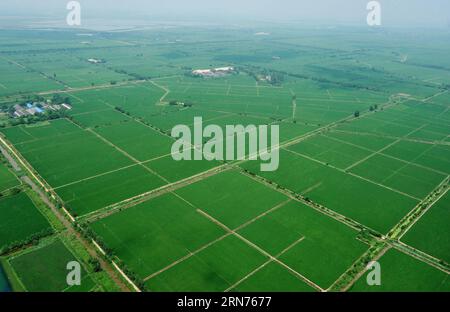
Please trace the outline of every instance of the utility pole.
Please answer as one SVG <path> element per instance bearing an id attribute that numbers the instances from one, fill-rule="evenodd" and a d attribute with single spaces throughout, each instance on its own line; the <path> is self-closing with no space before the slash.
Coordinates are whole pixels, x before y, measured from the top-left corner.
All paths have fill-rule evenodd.
<path id="1" fill-rule="evenodd" d="M 296 99 L 297 99 L 296 95 L 293 95 L 292 102 L 292 119 L 294 123 L 296 119 L 296 110 L 297 106 Z"/>

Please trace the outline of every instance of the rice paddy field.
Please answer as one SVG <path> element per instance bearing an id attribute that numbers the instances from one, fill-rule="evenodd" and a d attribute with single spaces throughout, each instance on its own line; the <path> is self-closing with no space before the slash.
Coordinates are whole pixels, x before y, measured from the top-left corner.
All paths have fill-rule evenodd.
<path id="1" fill-rule="evenodd" d="M 212 30 L 205 26 L 175 26 L 121 32 L 102 30 L 0 30 L 0 54 L 0 102 L 9 107 L 39 96 L 43 102 L 62 95 L 71 107 L 58 118 L 29 122 L 10 117 L 10 123 L 0 129 L 2 143 L 46 193 L 90 238 L 97 243 L 89 248 L 103 252 L 131 278 L 126 283 L 130 289 L 150 291 L 286 291 L 290 292 L 351 291 L 450 291 L 449 193 L 450 157 L 450 69 L 448 32 L 437 33 L 432 38 L 406 36 L 401 31 L 373 32 L 360 28 L 336 28 L 260 25 Z M 279 125 L 279 168 L 270 172 L 261 171 L 260 160 L 173 160 L 171 129 L 180 124 L 194 132 L 194 117 L 202 117 L 203 126 L 252 125 Z M 5 271 L 26 291 L 82 291 L 105 290 L 87 263 L 86 249 L 66 242 L 66 232 L 49 235 L 35 245 L 5 255 Z M 26 191 L 11 196 L 7 190 L 22 186 L 14 171 L 0 162 L 0 247 L 52 227 Z M 71 288 L 65 284 L 66 261 L 83 258 L 83 286 Z M 381 286 L 368 286 L 364 266 L 377 258 L 382 268 Z M 192 70 L 225 67 L 234 67 L 230 73 L 213 77 L 193 76 Z M 199 156 L 198 147 L 187 141 L 188 154 Z M 103 60 L 95 65 L 87 60 L 92 58 Z"/>
<path id="2" fill-rule="evenodd" d="M 444 246 L 448 246 L 448 241 L 450 236 L 448 232 L 448 227 L 444 226 L 445 221 L 449 218 L 448 214 L 449 212 L 448 208 L 450 204 L 450 193 L 447 192 L 430 210 L 425 216 L 414 225 L 408 233 L 404 236 L 402 240 L 413 246 L 425 251 L 434 256 L 445 261 L 450 261 L 449 249 Z"/>
<path id="3" fill-rule="evenodd" d="M 33 235 L 48 229 L 51 227 L 48 221 L 37 208 L 30 198 L 28 197 L 26 193 L 18 193 L 20 194 L 5 197 L 0 199 L 0 248 L 7 246 L 9 244 L 25 240 Z"/>
<path id="4" fill-rule="evenodd" d="M 16 177 L 5 164 L 0 163 L 0 192 L 7 190 L 19 185 L 20 183 L 18 179 Z"/>
<path id="5" fill-rule="evenodd" d="M 450 281 L 448 275 L 441 271 L 425 264 L 396 250 L 390 250 L 380 259 L 380 263 L 385 270 L 385 279 L 380 287 L 376 288 L 368 286 L 365 280 L 366 276 L 361 277 L 355 284 L 351 291 L 414 291 L 429 292 L 433 291 L 438 292 L 448 292 L 450 288 Z"/>
<path id="6" fill-rule="evenodd" d="M 95 284 L 83 268 L 81 270 L 82 286 L 76 286 L 68 287 L 66 281 L 67 271 L 66 267 L 69 262 L 78 260 L 60 240 L 56 240 L 43 247 L 37 248 L 9 259 L 9 264 L 15 273 L 17 278 L 25 290 L 33 292 L 88 291 L 94 288 Z"/>

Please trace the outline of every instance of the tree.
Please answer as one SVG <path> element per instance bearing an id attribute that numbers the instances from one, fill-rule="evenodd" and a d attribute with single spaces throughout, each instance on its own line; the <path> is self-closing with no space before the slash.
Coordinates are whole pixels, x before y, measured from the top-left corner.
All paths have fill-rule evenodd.
<path id="1" fill-rule="evenodd" d="M 91 266 L 92 267 L 94 272 L 100 272 L 102 269 L 99 261 L 95 258 L 90 257 L 88 261 Z"/>
<path id="2" fill-rule="evenodd" d="M 360 116 L 360 112 L 359 111 L 355 111 L 354 113 L 354 117 L 357 118 Z"/>

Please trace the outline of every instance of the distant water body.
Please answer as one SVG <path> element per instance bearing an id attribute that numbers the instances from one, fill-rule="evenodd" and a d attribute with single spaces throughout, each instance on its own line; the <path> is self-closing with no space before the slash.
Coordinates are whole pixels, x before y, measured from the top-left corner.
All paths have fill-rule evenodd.
<path id="1" fill-rule="evenodd" d="M 5 273 L 0 263 L 0 292 L 9 292 L 11 291 L 11 287 L 9 283 Z"/>

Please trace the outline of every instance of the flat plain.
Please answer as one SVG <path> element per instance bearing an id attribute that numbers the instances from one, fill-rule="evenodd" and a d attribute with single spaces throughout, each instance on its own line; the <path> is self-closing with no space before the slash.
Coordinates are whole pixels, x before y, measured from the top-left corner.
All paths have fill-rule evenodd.
<path id="1" fill-rule="evenodd" d="M 91 236 L 143 291 L 373 291 L 449 291 L 449 238 L 450 113 L 448 33 L 436 31 L 434 36 L 411 41 L 402 31 L 380 32 L 359 28 L 254 25 L 250 27 L 215 29 L 197 25 L 178 25 L 133 31 L 84 30 L 0 30 L 0 56 L 0 107 L 7 118 L 7 124 L 0 120 L 0 135 L 49 193 Z M 202 117 L 204 125 L 280 125 L 279 168 L 272 172 L 261 172 L 259 161 L 175 161 L 171 154 L 173 126 L 184 125 L 193 130 L 195 117 Z M 65 285 L 63 264 L 80 253 L 53 235 L 42 243 L 6 256 L 11 269 L 28 291 L 70 291 Z M 25 238 L 50 226 L 25 192 L 12 196 L 7 190 L 21 186 L 19 178 L 5 163 L 0 165 L 0 213 L 0 247 Z M 7 117 L 15 104 L 37 101 L 48 103 L 61 96 L 72 107 L 56 118 L 36 119 Z M 371 289 L 361 274 L 367 261 L 378 257 L 383 269 L 383 286 Z M 201 77 L 192 74 L 195 69 L 214 69 L 228 66 L 234 69 L 227 74 Z M 89 267 L 83 267 L 87 276 L 82 290 L 97 289 Z M 390 248 L 386 253 L 374 251 L 379 244 Z M 192 156 L 199 150 L 188 141 Z M 94 65 L 89 58 L 102 59 Z"/>

